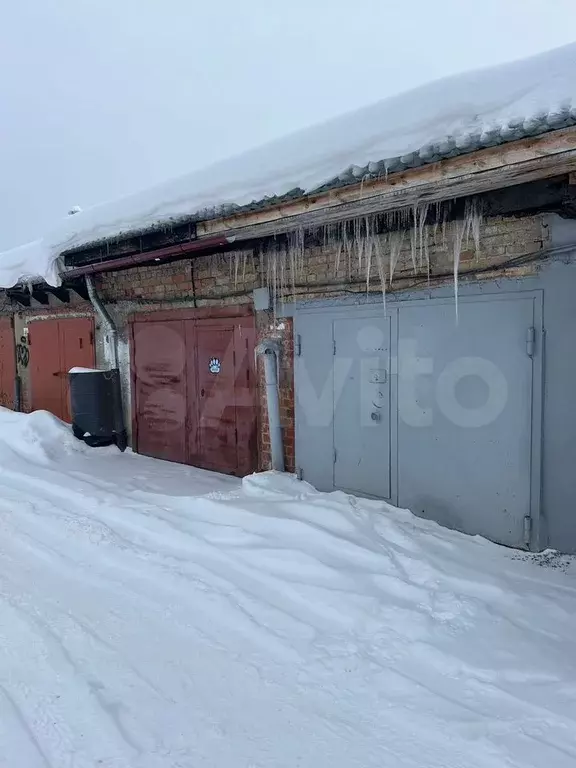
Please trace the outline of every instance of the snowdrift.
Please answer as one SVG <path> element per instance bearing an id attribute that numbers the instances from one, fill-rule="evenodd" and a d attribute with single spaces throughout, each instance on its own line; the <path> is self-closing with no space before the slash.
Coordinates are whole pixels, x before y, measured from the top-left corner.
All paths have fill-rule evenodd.
<path id="1" fill-rule="evenodd" d="M 37 411 L 30 414 L 19 413 L 0 407 L 0 461 L 5 468 L 7 462 L 24 460 L 44 464 L 61 459 L 71 453 L 82 452 L 86 449 L 85 444 L 75 439 L 71 432 L 70 425 L 66 424 L 50 413 L 43 411 Z"/>
<path id="2" fill-rule="evenodd" d="M 46 414 L 18 415 L 0 409 L 0 764 L 1 768 L 58 766 L 126 768 L 252 767 L 411 768 L 572 768 L 576 760 L 576 582 L 569 558 L 528 556 L 449 531 L 380 502 L 361 500 L 342 493 L 323 494 L 292 477 L 270 473 L 239 480 L 109 449 L 93 450 L 72 442 L 66 427 Z"/>

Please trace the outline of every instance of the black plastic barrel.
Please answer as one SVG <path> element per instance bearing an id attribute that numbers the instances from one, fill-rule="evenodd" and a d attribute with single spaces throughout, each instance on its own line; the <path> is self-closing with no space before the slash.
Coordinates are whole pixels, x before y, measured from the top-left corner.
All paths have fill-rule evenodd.
<path id="1" fill-rule="evenodd" d="M 116 444 L 121 451 L 125 451 L 127 444 L 127 436 L 123 416 L 121 397 L 120 375 L 118 369 L 95 371 L 83 370 L 69 373 L 73 433 L 77 438 L 85 441 L 88 445 L 97 446 Z"/>

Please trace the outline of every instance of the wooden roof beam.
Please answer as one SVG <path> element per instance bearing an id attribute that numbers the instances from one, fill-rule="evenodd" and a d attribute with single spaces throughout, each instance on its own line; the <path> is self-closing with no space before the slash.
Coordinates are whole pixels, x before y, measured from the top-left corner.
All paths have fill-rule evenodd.
<path id="1" fill-rule="evenodd" d="M 487 149 L 376 179 L 325 192 L 257 211 L 252 211 L 202 222 L 197 225 L 199 240 L 222 233 L 241 240 L 265 236 L 300 228 L 309 228 L 373 213 L 391 211 L 423 203 L 431 203 L 474 195 L 554 176 L 576 174 L 576 126 L 540 136 Z"/>
<path id="2" fill-rule="evenodd" d="M 49 305 L 49 297 L 47 291 L 36 288 L 33 288 L 31 296 L 36 301 L 41 304 L 45 306 Z"/>
<path id="3" fill-rule="evenodd" d="M 70 303 L 70 293 L 68 289 L 60 286 L 59 287 L 49 286 L 47 285 L 43 287 L 44 291 L 54 296 L 62 303 Z"/>
<path id="4" fill-rule="evenodd" d="M 15 289 L 8 289 L 6 292 L 7 297 L 12 300 L 24 307 L 31 307 L 31 297 L 29 292 L 27 291 Z"/>

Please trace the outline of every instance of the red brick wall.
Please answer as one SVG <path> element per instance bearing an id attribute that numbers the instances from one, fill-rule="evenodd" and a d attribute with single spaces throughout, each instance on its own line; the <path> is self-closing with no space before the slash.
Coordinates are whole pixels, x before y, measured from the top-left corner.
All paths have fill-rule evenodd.
<path id="1" fill-rule="evenodd" d="M 251 291 L 261 284 L 256 262 L 250 253 L 240 252 L 237 257 L 233 254 L 226 254 L 198 257 L 193 260 L 188 259 L 167 264 L 152 264 L 122 271 L 106 273 L 100 276 L 98 283 L 102 298 L 106 301 L 142 301 L 167 305 L 171 302 L 196 302 L 197 306 L 208 306 L 218 304 L 236 304 L 249 301 Z"/>

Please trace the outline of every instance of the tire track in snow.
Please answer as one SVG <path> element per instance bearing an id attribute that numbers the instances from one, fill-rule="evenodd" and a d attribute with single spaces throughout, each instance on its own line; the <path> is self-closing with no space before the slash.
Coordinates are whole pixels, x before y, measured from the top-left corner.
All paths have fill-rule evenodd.
<path id="1" fill-rule="evenodd" d="M 96 767 L 103 741 L 116 748 L 105 768 L 188 768 L 204 764 L 228 768 L 243 766 L 379 768 L 386 764 L 417 768 L 535 768 L 572 766 L 576 740 L 576 677 L 566 643 L 574 640 L 576 591 L 554 575 L 531 580 L 536 570 L 524 564 L 512 565 L 499 548 L 436 528 L 401 513 L 384 514 L 385 506 L 341 495 L 323 496 L 287 478 L 254 477 L 232 492 L 170 495 L 168 479 L 154 494 L 122 482 L 117 490 L 99 475 L 107 467 L 145 467 L 153 474 L 154 462 L 133 457 L 111 464 L 97 453 L 64 456 L 51 446 L 47 460 L 37 449 L 33 460 L 0 464 L 0 590 L 31 615 L 0 613 L 0 632 L 7 632 L 7 643 L 0 643 L 0 676 L 51 760 L 61 768 L 72 749 L 79 757 L 73 768 Z M 93 715 L 88 745 L 79 736 L 88 713 Z M 178 478 L 177 469 L 159 467 L 160 476 Z M 65 691 L 66 703 L 52 697 L 55 684 Z M 30 768 L 45 768 L 34 751 Z M 562 685 L 553 685 L 560 669 L 567 675 Z M 23 666 L 21 650 L 30 648 L 28 666 Z M 53 728 L 40 714 L 46 710 L 55 722 Z M 539 674 L 530 678 L 525 672 L 538 666 Z M 75 689 L 81 705 L 70 706 Z M 19 741 L 28 738 L 19 726 Z"/>
<path id="2" fill-rule="evenodd" d="M 10 768 L 19 765 L 26 766 L 26 768 L 53 768 L 53 763 L 48 757 L 11 694 L 7 690 L 4 685 L 0 684 L 0 699 L 4 699 L 4 707 L 0 706 L 0 742 L 2 749 L 0 756 L 0 764 Z"/>

